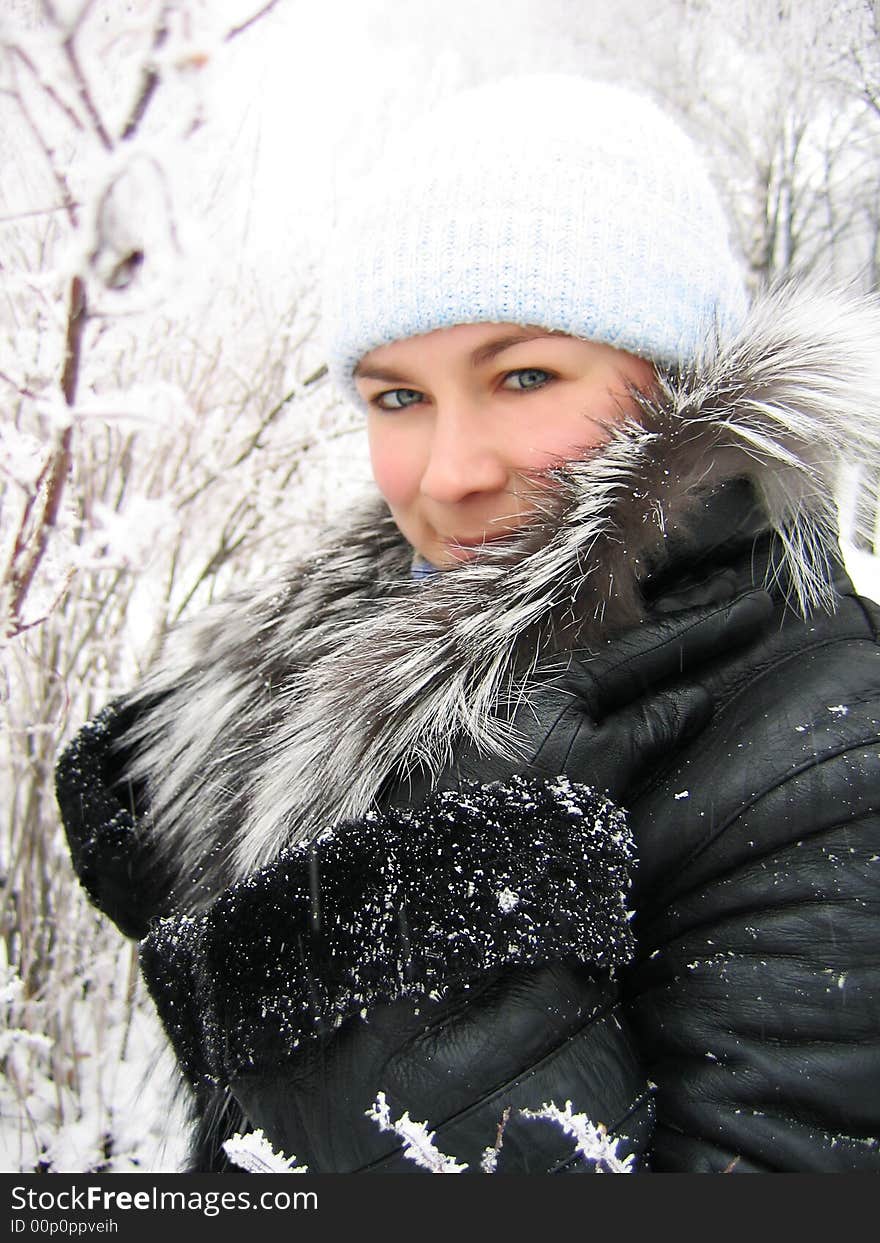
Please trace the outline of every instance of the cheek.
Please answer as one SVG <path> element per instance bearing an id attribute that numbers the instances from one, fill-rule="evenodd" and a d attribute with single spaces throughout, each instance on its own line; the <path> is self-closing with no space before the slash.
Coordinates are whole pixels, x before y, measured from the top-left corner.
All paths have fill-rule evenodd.
<path id="1" fill-rule="evenodd" d="M 594 382 L 582 384 L 565 393 L 564 400 L 549 401 L 537 420 L 529 427 L 530 439 L 518 438 L 517 459 L 520 470 L 542 470 L 561 460 L 572 460 L 608 441 L 609 434 L 606 428 L 638 412 L 622 380 L 615 374 Z"/>
<path id="2" fill-rule="evenodd" d="M 397 434 L 377 420 L 371 418 L 368 427 L 368 442 L 373 477 L 383 497 L 393 506 L 403 506 L 417 493 L 420 476 L 418 456 L 413 445 L 409 444 L 406 437 Z"/>
<path id="3" fill-rule="evenodd" d="M 614 421 L 617 407 L 613 405 L 599 409 L 600 403 L 596 402 L 586 407 L 582 401 L 567 410 L 547 409 L 546 418 L 535 422 L 514 437 L 508 451 L 519 473 L 541 472 L 561 462 L 577 459 L 586 451 L 598 446 L 608 438 L 598 420 Z"/>

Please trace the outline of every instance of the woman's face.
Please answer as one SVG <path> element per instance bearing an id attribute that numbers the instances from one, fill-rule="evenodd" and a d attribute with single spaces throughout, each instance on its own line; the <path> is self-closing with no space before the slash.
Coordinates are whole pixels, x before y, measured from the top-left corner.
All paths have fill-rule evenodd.
<path id="1" fill-rule="evenodd" d="M 401 532 L 419 553 L 437 567 L 448 568 L 475 556 L 484 543 L 501 538 L 524 523 L 541 502 L 536 478 L 558 461 L 579 459 L 608 438 L 604 425 L 635 412 L 629 385 L 648 393 L 656 377 L 651 363 L 614 348 L 546 330 L 510 324 L 484 323 L 458 325 L 380 346 L 362 358 L 355 373 L 356 384 L 369 409 L 368 430 L 373 474 Z"/>

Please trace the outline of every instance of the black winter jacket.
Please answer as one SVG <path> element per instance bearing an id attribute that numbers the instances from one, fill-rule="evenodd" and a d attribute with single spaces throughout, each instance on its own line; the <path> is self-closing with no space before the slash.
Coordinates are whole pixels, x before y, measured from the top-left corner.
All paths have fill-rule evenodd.
<path id="1" fill-rule="evenodd" d="M 411 1170 L 398 1137 L 364 1115 L 381 1090 L 393 1112 L 429 1121 L 441 1149 L 476 1170 L 507 1106 L 499 1170 L 584 1170 L 563 1130 L 516 1113 L 554 1100 L 607 1126 L 642 1168 L 660 1171 L 880 1170 L 880 610 L 854 593 L 836 552 L 832 482 L 841 460 L 878 461 L 880 386 L 874 361 L 875 310 L 834 299 L 817 305 L 784 291 L 758 302 L 739 340 L 685 376 L 678 375 L 593 457 L 554 474 L 539 524 L 425 585 L 408 581 L 408 551 L 384 509 L 370 504 L 317 554 L 270 587 L 243 593 L 178 631 L 150 680 L 81 733 L 59 762 L 58 793 L 75 865 L 91 897 L 141 944 L 142 967 L 196 1105 L 192 1169 L 228 1169 L 220 1145 L 233 1131 L 261 1126 L 273 1144 L 316 1170 Z M 715 704 L 706 727 L 645 774 L 627 798 L 627 819 L 589 785 L 589 773 L 470 786 L 391 807 L 388 786 L 414 765 L 436 772 L 458 745 L 496 745 L 510 688 L 523 695 L 574 649 L 613 664 L 617 635 L 702 605 L 723 607 L 763 584 L 774 598 L 774 620 L 744 648 L 718 648 L 696 674 Z"/>

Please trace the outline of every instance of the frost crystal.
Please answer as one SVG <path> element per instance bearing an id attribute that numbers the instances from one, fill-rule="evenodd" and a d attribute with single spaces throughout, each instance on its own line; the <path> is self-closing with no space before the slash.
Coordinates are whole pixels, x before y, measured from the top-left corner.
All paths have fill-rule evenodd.
<path id="1" fill-rule="evenodd" d="M 230 1160 L 248 1173 L 307 1173 L 308 1166 L 295 1166 L 296 1156 L 287 1158 L 281 1153 L 277 1153 L 265 1137 L 262 1128 L 242 1136 L 238 1131 L 229 1139 L 223 1142 L 223 1148 Z"/>
<path id="2" fill-rule="evenodd" d="M 534 1111 L 526 1109 L 519 1110 L 522 1116 L 529 1118 L 545 1118 L 558 1124 L 566 1134 L 575 1139 L 577 1152 L 589 1163 L 595 1163 L 595 1173 L 607 1172 L 628 1174 L 633 1172 L 634 1153 L 622 1159 L 617 1156 L 618 1139 L 611 1137 L 602 1123 L 594 1125 L 585 1114 L 573 1114 L 570 1099 L 562 1111 L 552 1102 Z"/>
<path id="3" fill-rule="evenodd" d="M 496 1174 L 499 1151 L 497 1147 L 493 1146 L 485 1149 L 482 1156 L 480 1164 L 481 1172 L 488 1174 Z"/>
<path id="4" fill-rule="evenodd" d="M 377 1122 L 381 1131 L 393 1130 L 404 1142 L 404 1156 L 413 1161 L 422 1168 L 434 1173 L 461 1173 L 469 1167 L 441 1153 L 434 1144 L 434 1133 L 428 1131 L 425 1123 L 412 1121 L 406 1111 L 397 1121 L 392 1122 L 384 1092 L 379 1092 L 373 1107 L 366 1111 L 366 1115 Z"/>
<path id="5" fill-rule="evenodd" d="M 519 895 L 508 887 L 506 887 L 498 892 L 498 903 L 502 912 L 506 914 L 515 908 L 519 902 Z"/>
<path id="6" fill-rule="evenodd" d="M 503 1143 L 504 1134 L 511 1112 L 511 1106 L 506 1106 L 503 1112 L 498 1126 L 494 1145 L 484 1148 L 480 1163 L 480 1169 L 482 1173 L 493 1174 L 497 1172 L 498 1159 Z"/>

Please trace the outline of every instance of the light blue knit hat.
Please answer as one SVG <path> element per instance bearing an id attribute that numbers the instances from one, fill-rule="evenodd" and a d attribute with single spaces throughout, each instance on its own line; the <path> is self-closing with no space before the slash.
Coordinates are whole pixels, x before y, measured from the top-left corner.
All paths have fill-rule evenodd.
<path id="1" fill-rule="evenodd" d="M 542 74 L 501 80 L 454 95 L 391 143 L 344 210 L 329 246 L 323 281 L 323 323 L 328 365 L 333 382 L 348 398 L 361 405 L 351 373 L 362 356 L 382 344 L 462 323 L 497 322 L 535 325 L 612 345 L 660 363 L 686 365 L 714 333 L 724 339 L 740 325 L 747 303 L 741 270 L 730 248 L 727 222 L 705 166 L 689 137 L 648 98 L 621 87 L 568 75 Z"/>

